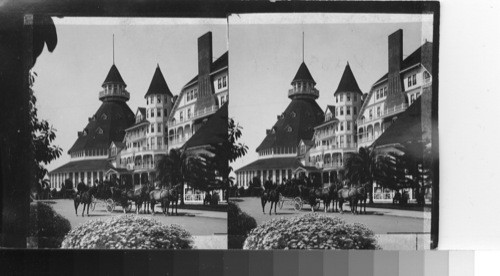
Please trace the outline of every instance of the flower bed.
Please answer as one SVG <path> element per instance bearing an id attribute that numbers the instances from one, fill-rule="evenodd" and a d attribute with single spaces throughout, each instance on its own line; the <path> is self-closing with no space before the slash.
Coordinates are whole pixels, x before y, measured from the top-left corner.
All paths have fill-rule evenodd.
<path id="1" fill-rule="evenodd" d="M 138 217 L 133 215 L 123 215 L 104 220 L 100 219 L 88 221 L 68 233 L 62 243 L 62 248 L 77 249 L 191 249 L 193 245 L 192 235 L 178 225 L 164 225 L 151 218 Z"/>
<path id="2" fill-rule="evenodd" d="M 357 223 L 353 224 L 347 224 L 341 219 L 315 214 L 308 214 L 306 215 L 288 218 L 279 218 L 268 221 L 252 230 L 245 241 L 243 249 L 254 249 L 258 250 L 265 249 L 379 249 L 373 232 L 365 226 Z"/>

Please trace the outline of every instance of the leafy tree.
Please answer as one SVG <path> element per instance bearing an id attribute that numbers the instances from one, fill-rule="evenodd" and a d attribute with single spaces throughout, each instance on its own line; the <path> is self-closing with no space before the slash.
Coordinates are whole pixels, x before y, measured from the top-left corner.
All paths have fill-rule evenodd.
<path id="1" fill-rule="evenodd" d="M 166 184 L 171 187 L 178 184 L 183 184 L 185 180 L 188 173 L 188 158 L 187 154 L 179 149 L 171 149 L 169 154 L 162 157 L 158 162 L 156 166 L 157 179 L 163 184 Z M 182 188 L 181 195 L 181 205 L 184 205 L 184 188 Z"/>
<path id="2" fill-rule="evenodd" d="M 59 146 L 52 145 L 52 142 L 56 139 L 55 129 L 45 120 L 40 120 L 37 113 L 36 102 L 37 101 L 32 88 L 35 80 L 36 72 L 30 72 L 29 84 L 30 88 L 29 90 L 30 94 L 29 109 L 30 107 L 30 124 L 32 131 L 32 141 L 34 149 L 35 165 L 35 174 L 36 180 L 32 189 L 39 185 L 43 187 L 43 181 L 48 172 L 44 166 L 61 156 L 62 150 Z"/>
<path id="3" fill-rule="evenodd" d="M 229 164 L 229 163 L 233 162 L 247 153 L 248 149 L 246 145 L 236 142 L 241 138 L 242 134 L 242 127 L 238 124 L 236 124 L 232 118 L 228 118 L 228 134 L 227 138 L 224 142 L 217 144 L 211 146 L 208 150 L 212 154 L 213 158 L 212 162 L 215 166 L 217 171 L 220 178 L 220 187 L 223 191 L 227 191 L 234 179 L 231 179 L 230 174 L 233 169 Z"/>
<path id="4" fill-rule="evenodd" d="M 355 153 L 348 158 L 345 165 L 346 169 L 346 176 L 351 182 L 358 183 L 370 183 L 369 196 L 369 202 L 373 204 L 373 184 L 377 171 L 377 156 L 375 152 L 371 149 L 367 147 L 360 148 L 358 153 Z"/>

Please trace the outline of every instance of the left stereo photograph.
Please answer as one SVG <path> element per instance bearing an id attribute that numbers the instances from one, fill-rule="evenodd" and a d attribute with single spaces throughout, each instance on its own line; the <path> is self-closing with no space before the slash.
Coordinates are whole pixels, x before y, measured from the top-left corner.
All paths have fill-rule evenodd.
<path id="1" fill-rule="evenodd" d="M 225 19 L 92 18 L 48 17 L 40 19 L 35 17 L 24 22 L 28 39 L 38 40 L 40 34 L 48 35 L 47 46 L 28 68 L 29 82 L 30 129 L 34 147 L 33 177 L 29 195 L 29 217 L 27 225 L 26 248 L 98 249 L 227 249 L 227 188 L 229 181 L 228 163 L 224 149 L 228 139 L 228 100 L 229 94 L 227 24 Z M 9 224 L 9 208 L 3 208 L 3 225 Z M 33 43 L 32 51 L 37 52 L 37 44 Z"/>

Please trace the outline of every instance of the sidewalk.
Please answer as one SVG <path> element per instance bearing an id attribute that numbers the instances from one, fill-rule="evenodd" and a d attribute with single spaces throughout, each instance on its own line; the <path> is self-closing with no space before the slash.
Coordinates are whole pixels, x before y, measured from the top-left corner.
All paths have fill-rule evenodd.
<path id="1" fill-rule="evenodd" d="M 417 211 L 405 210 L 393 209 L 379 208 L 367 207 L 367 211 L 371 211 L 375 212 L 375 214 L 387 216 L 392 216 L 405 217 L 423 219 L 431 219 L 431 212 Z"/>
<path id="2" fill-rule="evenodd" d="M 180 208 L 178 209 L 183 211 L 182 212 L 189 214 L 189 216 L 199 217 L 214 218 L 223 219 L 227 219 L 227 212 L 210 211 L 200 210 L 186 209 Z"/>

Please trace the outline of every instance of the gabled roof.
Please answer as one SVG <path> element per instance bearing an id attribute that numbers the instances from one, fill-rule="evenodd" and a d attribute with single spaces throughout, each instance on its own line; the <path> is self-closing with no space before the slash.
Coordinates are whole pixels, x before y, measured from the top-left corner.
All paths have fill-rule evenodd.
<path id="1" fill-rule="evenodd" d="M 250 170 L 259 170 L 282 169 L 293 169 L 297 168 L 302 165 L 297 157 L 276 157 L 278 158 L 273 158 L 259 159 L 247 165 L 234 171 L 236 172 Z"/>
<path id="2" fill-rule="evenodd" d="M 228 141 L 228 102 L 224 103 L 220 109 L 211 116 L 205 124 L 198 129 L 195 133 L 182 147 L 186 149 L 197 147 L 219 144 Z"/>
<path id="3" fill-rule="evenodd" d="M 344 71 L 336 91 L 335 91 L 334 95 L 335 95 L 340 92 L 354 92 L 358 93 L 362 95 L 362 92 L 358 85 L 350 66 L 348 62 L 347 64 Z"/>
<path id="4" fill-rule="evenodd" d="M 292 83 L 298 81 L 310 81 L 316 84 L 305 62 L 302 62 L 293 80 L 292 79 Z"/>
<path id="5" fill-rule="evenodd" d="M 125 87 L 126 85 L 117 68 L 115 65 L 116 64 L 113 64 L 110 69 L 107 76 L 102 85 L 104 86 L 104 85 L 108 83 L 123 84 Z"/>
<path id="6" fill-rule="evenodd" d="M 300 98 L 298 99 L 293 99 L 273 127 L 271 132 L 269 132 L 261 143 L 257 148 L 256 151 L 278 147 L 283 148 L 288 147 L 288 148 L 297 146 L 301 139 L 312 139 L 314 133 L 314 129 L 313 127 L 323 122 L 324 118 L 324 113 L 315 100 Z"/>
<path id="7" fill-rule="evenodd" d="M 139 111 L 144 118 L 146 117 L 146 108 L 142 107 L 138 107 L 138 113 Z"/>
<path id="8" fill-rule="evenodd" d="M 309 139 L 304 139 L 300 140 L 304 143 L 304 145 L 308 146 L 312 146 L 314 145 L 314 141 Z"/>
<path id="9" fill-rule="evenodd" d="M 125 147 L 126 145 L 125 143 L 121 142 L 120 142 L 115 141 L 111 143 L 114 144 L 116 147 L 121 149 Z"/>
<path id="10" fill-rule="evenodd" d="M 401 67 L 401 71 L 403 71 L 411 67 L 420 63 L 421 63 L 422 59 L 422 48 L 425 47 L 430 47 L 432 50 L 432 42 L 427 41 L 402 61 Z M 387 79 L 388 73 L 386 73 L 379 79 L 374 83 L 376 84 L 380 82 L 385 79 Z"/>
<path id="11" fill-rule="evenodd" d="M 402 145 L 408 142 L 416 139 L 419 140 L 423 139 L 423 134 L 421 122 L 421 97 L 418 97 L 404 112 L 399 115 L 395 122 L 391 124 L 387 130 L 382 133 L 374 142 L 372 146 L 378 147 L 386 145 L 394 145 L 398 144 Z"/>
<path id="12" fill-rule="evenodd" d="M 112 167 L 112 166 L 108 160 L 104 159 L 95 159 L 93 160 L 89 160 L 71 161 L 65 164 L 50 172 L 51 174 L 54 173 L 70 172 L 81 171 L 96 171 L 107 170 Z"/>
<path id="13" fill-rule="evenodd" d="M 328 110 L 333 114 L 335 114 L 335 106 L 331 105 L 327 105 L 327 107 L 325 111 L 325 114 Z"/>
<path id="14" fill-rule="evenodd" d="M 173 97 L 173 96 L 168 86 L 159 66 L 158 64 L 156 69 L 149 87 L 144 97 L 146 97 L 150 95 L 156 95 L 160 94 L 167 95 L 171 97 Z"/>
<path id="15" fill-rule="evenodd" d="M 211 73 L 218 71 L 228 66 L 228 51 L 227 51 L 216 60 L 211 64 Z M 195 84 L 198 80 L 198 75 L 196 75 L 183 87 L 186 87 Z"/>
<path id="16" fill-rule="evenodd" d="M 107 149 L 112 141 L 122 142 L 125 134 L 125 129 L 134 124 L 135 118 L 134 114 L 126 103 L 121 101 L 105 101 L 89 121 L 85 128 L 87 132 L 87 135 L 80 135 L 68 152 L 69 153 L 76 151 L 92 149 Z M 102 129 L 104 133 L 100 134 L 97 131 L 98 128 Z"/>

